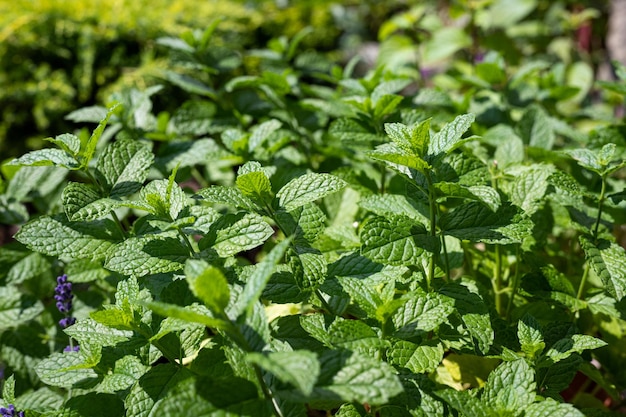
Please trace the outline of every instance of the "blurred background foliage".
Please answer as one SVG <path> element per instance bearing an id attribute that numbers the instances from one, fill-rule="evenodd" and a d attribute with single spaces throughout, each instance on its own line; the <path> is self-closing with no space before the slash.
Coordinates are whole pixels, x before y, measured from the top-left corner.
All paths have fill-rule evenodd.
<path id="1" fill-rule="evenodd" d="M 258 61 L 306 28 L 310 28 L 298 43 L 298 49 L 316 51 L 308 57 L 314 63 L 322 54 L 335 62 L 347 62 L 351 56 L 362 55 L 361 70 L 384 64 L 386 68 L 418 80 L 433 80 L 433 86 L 460 89 L 458 73 L 471 79 L 473 64 L 483 59 L 488 52 L 511 65 L 521 66 L 525 57 L 544 58 L 550 73 L 545 82 L 561 85 L 560 94 L 571 94 L 576 108 L 589 90 L 600 67 L 608 61 L 603 40 L 610 10 L 608 1 L 568 0 L 428 0 L 422 1 L 400 0 L 306 0 L 300 1 L 278 0 L 15 0 L 0 2 L 0 155 L 7 158 L 44 146 L 43 138 L 73 130 L 77 126 L 64 116 L 76 109 L 106 102 L 112 93 L 130 87 L 143 89 L 156 84 L 181 83 L 167 71 L 176 68 L 177 60 L 172 58 L 170 45 L 159 43 L 157 39 L 167 37 L 193 38 L 193 30 L 202 32 L 214 22 L 219 21 L 211 38 L 211 48 L 221 48 L 239 61 L 221 62 L 232 70 L 229 76 L 251 74 L 259 72 Z M 155 101 L 166 110 L 176 109 L 189 97 L 168 90 L 167 100 Z M 495 86 L 507 75 L 493 66 L 484 66 Z M 244 56 L 243 51 L 265 51 Z M 568 85 L 578 89 L 575 95 Z"/>

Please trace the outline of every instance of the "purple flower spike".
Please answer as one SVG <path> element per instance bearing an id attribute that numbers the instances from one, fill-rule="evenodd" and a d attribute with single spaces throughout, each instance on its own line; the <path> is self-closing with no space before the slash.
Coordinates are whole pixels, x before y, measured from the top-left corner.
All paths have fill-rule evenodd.
<path id="1" fill-rule="evenodd" d="M 72 283 L 68 281 L 67 275 L 65 274 L 57 278 L 57 285 L 55 288 L 55 293 L 54 297 L 56 301 L 56 306 L 59 311 L 65 315 L 65 317 L 59 321 L 59 325 L 63 328 L 69 327 L 76 322 L 75 318 L 70 315 L 72 304 L 73 295 L 72 290 Z"/>
<path id="2" fill-rule="evenodd" d="M 4 408 L 4 407 L 0 408 L 0 417 L 24 417 L 25 415 L 24 411 L 21 411 L 17 412 L 14 405 L 13 404 L 9 404 L 8 408 Z"/>
<path id="3" fill-rule="evenodd" d="M 80 348 L 78 345 L 72 346 L 69 345 L 64 348 L 64 352 L 77 352 L 81 349 Z"/>

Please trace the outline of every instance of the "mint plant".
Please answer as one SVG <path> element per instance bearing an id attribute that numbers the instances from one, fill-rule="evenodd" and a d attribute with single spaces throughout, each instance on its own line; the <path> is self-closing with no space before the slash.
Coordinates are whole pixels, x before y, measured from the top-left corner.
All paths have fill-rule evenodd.
<path id="1" fill-rule="evenodd" d="M 625 143 L 619 119 L 587 131 L 575 125 L 587 116 L 561 112 L 558 106 L 527 102 L 504 101 L 496 114 L 468 103 L 469 91 L 423 89 L 413 95 L 416 79 L 405 72 L 380 67 L 358 78 L 349 66 L 310 64 L 297 49 L 306 31 L 293 40 L 273 40 L 267 50 L 238 54 L 208 47 L 215 26 L 204 32 L 159 41 L 177 52 L 180 61 L 164 74 L 165 88 L 180 88 L 190 98 L 171 113 L 155 109 L 162 87 L 117 92 L 111 106 L 80 109 L 68 116 L 74 121 L 98 123 L 92 133 L 63 134 L 49 139 L 53 147 L 28 153 L 3 165 L 6 182 L 0 212 L 3 223 L 20 225 L 13 242 L 0 247 L 0 361 L 5 377 L 0 405 L 2 414 L 44 416 L 147 416 L 151 415 L 236 416 L 545 416 L 614 415 L 624 402 L 624 305 L 626 253 L 623 246 Z M 542 84 L 541 73 L 515 73 L 495 57 L 479 71 L 495 83 L 471 81 L 494 101 L 519 87 L 525 82 Z M 248 74 L 243 63 L 254 59 L 258 66 Z M 609 91 L 621 91 L 618 83 L 599 85 Z M 581 377 L 592 394 L 575 385 Z"/>

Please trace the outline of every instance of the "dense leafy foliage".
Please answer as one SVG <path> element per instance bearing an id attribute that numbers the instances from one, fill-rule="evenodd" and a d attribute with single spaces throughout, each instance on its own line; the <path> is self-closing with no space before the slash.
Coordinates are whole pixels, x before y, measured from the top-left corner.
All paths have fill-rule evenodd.
<path id="1" fill-rule="evenodd" d="M 318 53 L 300 48 L 309 31 L 272 40 L 264 50 L 236 51 L 213 45 L 215 28 L 156 40 L 173 53 L 164 86 L 116 91 L 107 106 L 92 106 L 71 112 L 68 119 L 97 126 L 90 132 L 64 133 L 49 139 L 50 147 L 27 153 L 2 166 L 7 180 L 0 198 L 0 221 L 19 226 L 14 241 L 0 247 L 0 358 L 5 377 L 0 407 L 33 416 L 395 416 L 612 416 L 624 402 L 626 352 L 626 253 L 624 243 L 626 141 L 623 125 L 612 104 L 623 98 L 626 69 L 615 63 L 618 80 L 581 84 L 578 76 L 591 67 L 581 61 L 564 62 L 557 53 L 530 60 L 522 49 L 509 57 L 489 41 L 499 29 L 485 24 L 509 2 L 503 0 L 473 11 L 467 29 L 486 35 L 479 60 L 473 65 L 451 60 L 432 77 L 401 58 L 356 75 L 356 59 L 343 66 Z M 453 44 L 465 34 L 419 20 L 429 15 L 422 6 L 398 14 L 380 29 L 384 53 L 404 44 L 404 19 L 412 18 Z M 188 99 L 173 111 L 153 111 L 156 98 L 176 88 Z M 537 20 L 553 16 L 530 1 L 508 19 L 509 31 L 530 13 Z M 463 41 L 439 59 L 465 53 Z"/>

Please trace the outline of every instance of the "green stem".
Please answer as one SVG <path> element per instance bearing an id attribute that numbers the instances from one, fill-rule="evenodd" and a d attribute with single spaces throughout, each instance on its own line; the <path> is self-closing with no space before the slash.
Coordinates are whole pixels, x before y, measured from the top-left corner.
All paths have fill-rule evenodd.
<path id="1" fill-rule="evenodd" d="M 494 278 L 494 283 L 493 283 L 495 295 L 495 307 L 498 314 L 502 314 L 502 294 L 501 290 L 502 286 L 502 260 L 501 249 L 500 245 L 496 244 L 495 249 L 495 255 Z"/>
<path id="2" fill-rule="evenodd" d="M 189 239 L 189 237 L 178 228 L 177 229 L 177 230 L 183 241 L 187 247 L 192 257 L 193 256 L 197 253 L 196 252 L 194 248 Z"/>
<path id="3" fill-rule="evenodd" d="M 437 210 L 436 198 L 433 187 L 432 180 L 428 172 L 426 176 L 428 187 L 428 191 L 430 223 L 430 235 L 432 238 L 436 238 L 436 232 Z M 429 270 L 427 276 L 427 290 L 430 290 L 432 281 L 435 275 L 435 259 L 436 253 L 433 253 L 430 259 L 429 266 Z"/>
<path id="4" fill-rule="evenodd" d="M 274 412 L 277 417 L 285 417 L 271 390 L 265 382 L 260 368 L 255 364 L 253 367 L 255 371 L 255 374 L 260 383 L 263 392 L 266 399 L 271 402 Z"/>
<path id="5" fill-rule="evenodd" d="M 506 313 L 506 318 L 509 319 L 513 307 L 514 299 L 519 287 L 519 275 L 520 253 L 520 249 L 519 245 L 516 245 L 516 257 L 515 270 L 514 275 L 512 279 L 512 287 L 507 306 Z"/>
<path id="6" fill-rule="evenodd" d="M 597 244 L 598 232 L 600 223 L 603 210 L 603 203 L 605 198 L 606 188 L 606 175 L 602 175 L 601 180 L 602 178 L 601 191 L 598 204 L 598 213 L 593 232 L 594 239 Z"/>
<path id="7" fill-rule="evenodd" d="M 441 238 L 441 242 L 444 256 L 444 260 L 446 271 L 446 281 L 450 281 L 451 277 L 450 272 L 450 267 L 449 260 L 446 243 L 445 241 L 445 237 L 442 233 Z"/>
<path id="8" fill-rule="evenodd" d="M 126 238 L 127 236 L 126 232 L 120 220 L 114 210 L 111 210 L 111 215 L 116 225 L 120 231 L 123 237 Z"/>
<path id="9" fill-rule="evenodd" d="M 584 292 L 584 290 L 589 273 L 590 268 L 590 264 L 588 261 L 585 265 L 585 267 L 584 272 L 580 282 L 577 294 L 577 299 L 582 299 Z"/>

